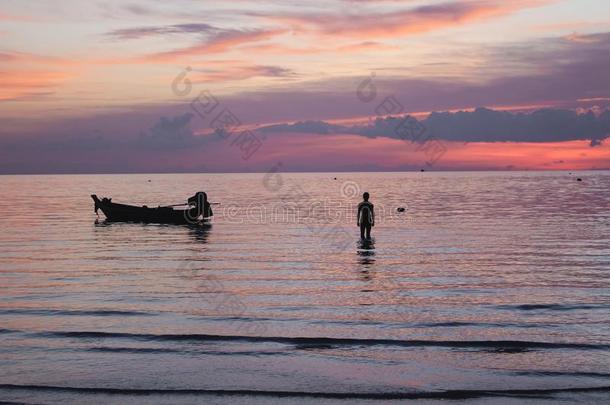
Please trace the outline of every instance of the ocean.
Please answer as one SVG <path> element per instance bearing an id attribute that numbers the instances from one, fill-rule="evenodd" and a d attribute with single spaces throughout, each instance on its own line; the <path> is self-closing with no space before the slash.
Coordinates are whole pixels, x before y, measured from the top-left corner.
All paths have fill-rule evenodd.
<path id="1" fill-rule="evenodd" d="M 254 174 L 0 175 L 0 402 L 35 404 L 77 403 L 240 404 L 400 403 L 415 398 L 418 404 L 455 403 L 495 404 L 606 403 L 610 400 L 610 171 L 566 172 L 273 173 Z M 200 190 L 207 192 L 215 213 L 211 226 L 110 223 L 94 213 L 91 193 L 118 202 L 152 206 L 181 203 Z M 361 243 L 354 210 L 366 190 L 375 206 L 376 221 L 370 242 Z"/>

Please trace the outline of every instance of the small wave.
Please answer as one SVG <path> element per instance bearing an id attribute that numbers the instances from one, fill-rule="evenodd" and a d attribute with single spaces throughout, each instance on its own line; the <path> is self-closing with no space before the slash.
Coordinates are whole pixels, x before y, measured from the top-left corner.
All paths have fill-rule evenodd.
<path id="1" fill-rule="evenodd" d="M 491 327 L 502 328 L 545 328 L 554 327 L 556 326 L 546 323 L 534 323 L 530 324 L 522 323 L 510 323 L 488 322 L 453 321 L 441 322 L 393 323 L 374 321 L 329 320 L 314 320 L 307 323 L 317 325 L 317 324 L 326 325 L 330 324 L 351 325 L 359 326 L 363 325 L 370 326 L 389 326 L 401 328 L 424 328 L 447 327 L 472 327 L 487 328 Z M 277 321 L 277 319 L 270 318 L 262 320 Z M 280 319 L 283 320 L 291 320 L 289 319 Z"/>
<path id="2" fill-rule="evenodd" d="M 501 305 L 495 306 L 495 308 L 505 310 L 520 310 L 524 311 L 537 310 L 565 311 L 585 309 L 605 309 L 610 308 L 610 305 L 606 305 L 602 304 L 598 305 L 592 304 L 568 305 L 556 304 L 522 304 L 520 305 Z"/>
<path id="3" fill-rule="evenodd" d="M 500 328 L 538 328 L 542 327 L 546 328 L 553 325 L 537 323 L 536 324 L 514 323 L 508 323 L 486 322 L 469 322 L 454 321 L 450 322 L 421 323 L 420 322 L 407 326 L 417 328 L 451 327 L 472 327 L 487 328 L 491 327 Z"/>
<path id="4" fill-rule="evenodd" d="M 536 370 L 519 370 L 510 372 L 510 374 L 518 376 L 555 376 L 578 377 L 605 378 L 610 378 L 610 373 L 589 372 L 569 371 L 558 371 Z"/>
<path id="5" fill-rule="evenodd" d="M 487 397 L 517 397 L 532 396 L 541 397 L 564 393 L 610 392 L 610 386 L 577 387 L 550 389 L 519 389 L 497 390 L 458 390 L 399 392 L 334 392 L 300 391 L 260 390 L 240 389 L 139 389 L 96 387 L 82 387 L 31 385 L 0 384 L 0 389 L 13 390 L 71 392 L 89 394 L 148 395 L 202 395 L 225 396 L 273 397 L 280 398 L 294 397 L 300 398 L 353 399 L 387 400 L 404 399 L 467 399 Z"/>
<path id="6" fill-rule="evenodd" d="M 140 348 L 118 347 L 95 347 L 93 348 L 89 348 L 84 350 L 91 352 L 97 352 L 120 353 L 178 353 L 185 352 L 182 350 L 173 349 L 165 348 Z"/>
<path id="7" fill-rule="evenodd" d="M 47 337 L 70 338 L 99 339 L 130 339 L 152 341 L 195 341 L 224 342 L 239 341 L 255 343 L 277 343 L 303 347 L 371 346 L 430 347 L 471 348 L 482 348 L 498 350 L 561 349 L 592 350 L 610 350 L 610 345 L 605 344 L 568 343 L 554 342 L 499 340 L 467 341 L 417 340 L 376 339 L 358 338 L 303 337 L 261 336 L 226 335 L 192 334 L 143 334 L 88 331 L 58 331 L 56 332 L 39 332 L 33 334 Z"/>
<path id="8" fill-rule="evenodd" d="M 90 352 L 119 353 L 145 354 L 147 353 L 162 354 L 166 353 L 179 354 L 185 354 L 187 355 L 192 354 L 205 355 L 224 356 L 222 355 L 231 356 L 239 355 L 246 356 L 280 356 L 285 355 L 288 353 L 275 351 L 211 351 L 191 349 L 190 350 L 165 348 L 143 348 L 121 347 L 96 347 L 84 349 L 84 350 Z"/>
<path id="9" fill-rule="evenodd" d="M 154 316 L 158 314 L 148 312 L 134 311 L 108 310 L 64 310 L 42 309 L 0 309 L 0 315 L 18 315 L 25 314 L 29 315 L 60 316 Z"/>

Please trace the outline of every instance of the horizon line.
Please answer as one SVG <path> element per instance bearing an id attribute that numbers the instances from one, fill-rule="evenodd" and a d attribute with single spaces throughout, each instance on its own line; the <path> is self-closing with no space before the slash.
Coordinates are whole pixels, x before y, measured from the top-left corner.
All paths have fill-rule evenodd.
<path id="1" fill-rule="evenodd" d="M 538 169 L 534 168 L 530 169 L 465 169 L 437 170 L 433 169 L 413 170 L 391 170 L 387 171 L 381 170 L 356 171 L 350 170 L 322 171 L 281 170 L 280 173 L 301 173 L 305 174 L 312 173 L 326 173 L 330 174 L 335 173 L 422 173 L 431 172 L 435 173 L 470 172 L 474 172 L 478 173 L 483 172 L 597 172 L 610 171 L 610 168 L 571 169 Z M 148 174 L 152 175 L 163 174 L 265 174 L 269 171 L 243 171 L 223 172 L 187 171 L 169 171 L 165 172 L 36 172 L 28 173 L 24 172 L 6 173 L 0 173 L 0 176 L 37 176 L 74 175 L 141 175 Z"/>

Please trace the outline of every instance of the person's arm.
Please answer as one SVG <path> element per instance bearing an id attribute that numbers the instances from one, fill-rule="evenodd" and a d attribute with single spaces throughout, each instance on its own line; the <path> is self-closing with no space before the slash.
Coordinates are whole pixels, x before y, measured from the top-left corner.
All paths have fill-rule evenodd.
<path id="1" fill-rule="evenodd" d="M 374 206 L 372 203 L 371 205 L 372 221 L 371 226 L 374 226 L 375 222 L 375 215 Z"/>
<path id="2" fill-rule="evenodd" d="M 360 226 L 360 214 L 362 207 L 362 205 L 360 204 L 358 205 L 357 218 L 357 226 Z"/>

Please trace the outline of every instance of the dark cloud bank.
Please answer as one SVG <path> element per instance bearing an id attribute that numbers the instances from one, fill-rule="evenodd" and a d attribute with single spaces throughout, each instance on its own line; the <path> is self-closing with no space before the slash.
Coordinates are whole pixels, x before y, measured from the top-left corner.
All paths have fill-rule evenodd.
<path id="1" fill-rule="evenodd" d="M 383 137 L 405 139 L 397 129 L 405 119 L 418 123 L 423 132 L 440 140 L 460 142 L 557 142 L 577 140 L 589 140 L 592 147 L 599 145 L 610 135 L 610 108 L 597 114 L 590 111 L 583 113 L 562 109 L 541 109 L 527 113 L 514 113 L 483 108 L 478 108 L 473 111 L 443 112 L 433 112 L 426 118 L 419 121 L 408 115 L 379 117 L 369 123 L 349 126 L 332 124 L 324 121 L 302 121 L 257 127 L 256 132 L 284 136 L 298 136 L 298 134 L 345 134 L 358 135 L 370 138 Z M 122 148 L 149 149 L 161 151 L 168 151 L 204 147 L 223 139 L 214 135 L 212 129 L 207 130 L 208 136 L 196 135 L 192 128 L 197 124 L 196 117 L 193 113 L 187 112 L 171 117 L 160 116 L 147 130 L 140 131 L 138 136 L 111 137 L 98 134 L 94 136 L 73 136 L 47 141 L 36 146 L 46 149 L 61 148 L 71 150 L 82 150 L 118 146 Z"/>
<path id="2" fill-rule="evenodd" d="M 610 135 L 610 110 L 606 110 L 599 115 L 589 112 L 581 114 L 571 110 L 555 109 L 542 109 L 529 113 L 513 113 L 478 107 L 475 111 L 443 112 L 433 112 L 425 119 L 419 122 L 428 134 L 442 140 L 464 142 L 555 142 L 575 140 L 589 140 L 592 146 L 597 146 Z M 397 129 L 406 116 L 378 118 L 371 124 L 350 126 L 333 125 L 323 121 L 307 121 L 290 124 L 280 124 L 259 128 L 259 131 L 268 133 L 281 132 L 327 134 L 335 133 L 356 134 L 368 137 L 385 137 L 403 139 Z"/>
<path id="3" fill-rule="evenodd" d="M 188 112 L 171 117 L 160 117 L 145 131 L 135 131 L 130 135 L 97 131 L 41 139 L 23 138 L 0 144 L 0 173 L 67 173 L 110 172 L 121 173 L 154 171 L 169 172 L 191 171 L 196 169 L 187 165 L 188 155 L 206 161 L 205 157 L 221 153 L 223 138 L 210 133 L 204 137 L 193 132 L 195 116 Z M 596 115 L 591 111 L 579 114 L 571 110 L 553 109 L 543 109 L 528 113 L 513 113 L 482 108 L 467 112 L 435 112 L 419 122 L 428 134 L 445 141 L 466 142 L 556 142 L 587 139 L 592 147 L 599 145 L 610 135 L 610 109 Z M 304 121 L 259 127 L 256 131 L 262 135 L 272 135 L 276 137 L 296 137 L 311 134 L 349 134 L 372 138 L 381 137 L 405 139 L 396 129 L 405 118 L 415 119 L 406 115 L 376 119 L 368 124 L 348 126 L 337 125 L 322 121 Z M 212 168 L 206 166 L 200 169 L 206 171 Z"/>

